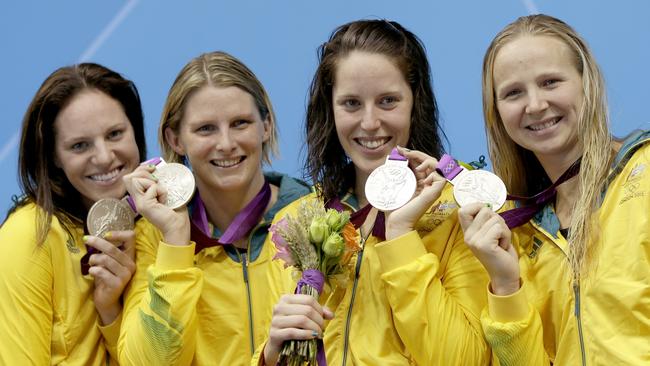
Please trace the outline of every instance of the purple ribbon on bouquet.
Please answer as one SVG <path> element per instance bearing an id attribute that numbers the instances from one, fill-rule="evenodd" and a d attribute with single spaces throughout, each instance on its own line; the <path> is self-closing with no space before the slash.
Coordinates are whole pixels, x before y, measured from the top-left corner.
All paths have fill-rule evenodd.
<path id="1" fill-rule="evenodd" d="M 210 230 L 205 206 L 198 192 L 196 192 L 191 220 L 191 238 L 196 244 L 195 253 L 199 252 L 203 249 L 219 245 L 229 245 L 245 237 L 260 221 L 271 198 L 271 191 L 270 184 L 265 180 L 263 187 L 249 203 L 238 213 L 223 234 L 219 239 L 213 239 Z"/>
<path id="2" fill-rule="evenodd" d="M 310 286 L 315 289 L 316 289 L 319 295 L 321 294 L 324 286 L 325 278 L 323 274 L 319 270 L 313 269 L 307 269 L 302 272 L 302 276 L 298 282 L 295 292 L 295 294 L 300 294 L 300 290 L 306 285 Z M 327 366 L 327 362 L 326 360 L 323 341 L 322 339 L 317 339 L 317 364 L 320 366 Z"/>
<path id="3" fill-rule="evenodd" d="M 373 207 L 369 204 L 351 214 L 350 221 L 356 229 L 360 228 L 366 220 L 369 213 Z M 379 210 L 372 229 L 372 235 L 382 240 L 385 240 L 385 216 L 383 212 Z M 338 198 L 327 201 L 326 208 L 332 208 L 340 212 L 344 211 L 344 206 Z"/>
<path id="4" fill-rule="evenodd" d="M 525 202 L 529 202 L 529 204 L 503 212 L 500 214 L 504 219 L 507 225 L 511 229 L 520 226 L 527 222 L 532 218 L 549 202 L 556 197 L 557 192 L 556 187 L 577 175 L 580 170 L 581 159 L 578 159 L 560 176 L 556 182 L 541 192 L 531 197 L 518 196 L 514 195 L 508 195 L 508 200 L 519 200 Z"/>

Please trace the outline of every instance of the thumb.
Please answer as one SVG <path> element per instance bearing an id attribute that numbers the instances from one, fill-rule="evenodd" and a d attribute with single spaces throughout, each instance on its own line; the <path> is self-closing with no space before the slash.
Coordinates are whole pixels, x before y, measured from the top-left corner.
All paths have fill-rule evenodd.
<path id="1" fill-rule="evenodd" d="M 329 320 L 333 319 L 334 315 L 333 311 L 332 311 L 327 307 L 325 306 L 322 308 L 323 312 L 323 318 L 327 320 Z"/>
<path id="2" fill-rule="evenodd" d="M 516 252 L 513 247 L 511 243 L 511 232 L 510 230 L 505 223 L 506 222 L 502 222 L 501 225 L 501 231 L 500 236 L 498 239 L 498 245 L 506 251 L 510 253 L 511 254 L 516 254 Z"/>
<path id="3" fill-rule="evenodd" d="M 479 212 L 484 206 L 484 204 L 478 203 L 472 203 L 459 208 L 458 212 L 459 222 L 463 231 L 466 232 L 467 228 L 472 224 L 476 216 Z"/>

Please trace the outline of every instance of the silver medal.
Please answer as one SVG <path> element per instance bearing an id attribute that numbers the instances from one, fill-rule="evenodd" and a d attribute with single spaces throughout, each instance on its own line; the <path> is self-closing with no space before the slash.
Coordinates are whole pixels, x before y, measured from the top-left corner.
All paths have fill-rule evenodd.
<path id="1" fill-rule="evenodd" d="M 97 201 L 90 209 L 87 216 L 87 225 L 89 233 L 94 236 L 101 237 L 107 232 L 112 231 L 118 231 L 133 230 L 134 226 L 134 221 L 135 215 L 129 205 L 124 201 L 113 198 L 105 198 Z"/>
<path id="2" fill-rule="evenodd" d="M 371 173 L 366 182 L 365 189 L 366 198 L 372 206 L 382 211 L 391 211 L 401 207 L 411 199 L 416 189 L 417 184 L 415 176 L 408 166 L 408 161 L 395 160 L 391 160 L 387 158 L 386 163 L 378 167 Z"/>
<path id="3" fill-rule="evenodd" d="M 476 202 L 485 203 L 489 203 L 494 211 L 499 210 L 506 201 L 507 193 L 505 185 L 499 177 L 489 171 L 481 170 L 465 170 L 452 180 L 454 187 L 453 192 L 455 200 L 461 207 Z"/>
<path id="4" fill-rule="evenodd" d="M 161 163 L 156 166 L 155 175 L 158 179 L 158 183 L 167 190 L 167 196 L 165 205 L 173 209 L 186 205 L 192 197 L 195 189 L 195 180 L 193 174 L 190 169 L 183 165 L 178 163 Z"/>

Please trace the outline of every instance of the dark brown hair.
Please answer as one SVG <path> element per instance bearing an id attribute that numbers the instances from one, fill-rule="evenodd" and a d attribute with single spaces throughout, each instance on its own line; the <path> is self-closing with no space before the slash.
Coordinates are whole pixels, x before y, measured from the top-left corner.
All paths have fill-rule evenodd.
<path id="1" fill-rule="evenodd" d="M 338 27 L 331 35 L 328 41 L 319 47 L 318 54 L 319 64 L 311 84 L 306 119 L 307 158 L 304 166 L 305 172 L 319 188 L 320 194 L 325 201 L 336 197 L 354 184 L 353 168 L 338 139 L 335 126 L 332 95 L 337 63 L 355 50 L 383 55 L 391 59 L 400 70 L 411 88 L 413 95 L 413 109 L 411 115 L 411 133 L 407 144 L 408 148 L 419 150 L 437 158 L 443 151 L 436 99 L 431 84 L 430 69 L 424 46 L 418 37 L 394 21 L 380 20 L 358 20 Z"/>
<path id="2" fill-rule="evenodd" d="M 121 105 L 133 128 L 135 139 L 138 146 L 140 160 L 144 160 L 146 153 L 143 114 L 139 94 L 134 84 L 117 73 L 103 66 L 92 63 L 84 63 L 76 65 L 63 67 L 50 74 L 36 93 L 27 110 L 23 120 L 19 154 L 19 171 L 20 183 L 23 196 L 18 200 L 10 212 L 27 203 L 32 202 L 39 206 L 37 221 L 37 241 L 39 245 L 46 239 L 54 215 L 60 221 L 66 230 L 70 230 L 70 225 L 75 221 L 82 222 L 86 214 L 79 193 L 67 179 L 63 171 L 55 165 L 55 134 L 54 123 L 58 114 L 74 97 L 84 90 L 91 89 L 100 91 L 111 97 Z"/>

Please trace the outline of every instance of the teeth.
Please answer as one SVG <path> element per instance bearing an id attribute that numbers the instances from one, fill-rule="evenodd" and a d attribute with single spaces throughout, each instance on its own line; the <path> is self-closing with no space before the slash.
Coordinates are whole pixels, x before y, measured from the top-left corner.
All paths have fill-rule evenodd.
<path id="1" fill-rule="evenodd" d="M 104 174 L 90 175 L 90 179 L 97 181 L 108 181 L 114 178 L 120 173 L 121 169 L 122 168 L 117 168 L 112 171 Z"/>
<path id="2" fill-rule="evenodd" d="M 218 160 L 213 160 L 213 161 L 216 166 L 223 167 L 229 167 L 233 166 L 237 164 L 241 161 L 240 157 L 239 159 Z"/>
<path id="3" fill-rule="evenodd" d="M 357 139 L 358 143 L 364 147 L 371 149 L 375 149 L 384 144 L 390 139 L 388 138 L 384 138 L 380 139 L 375 139 L 371 140 L 363 139 Z"/>
<path id="4" fill-rule="evenodd" d="M 559 122 L 560 118 L 556 118 L 544 123 L 532 125 L 528 126 L 528 128 L 535 131 L 539 131 L 550 127 L 554 125 Z"/>

